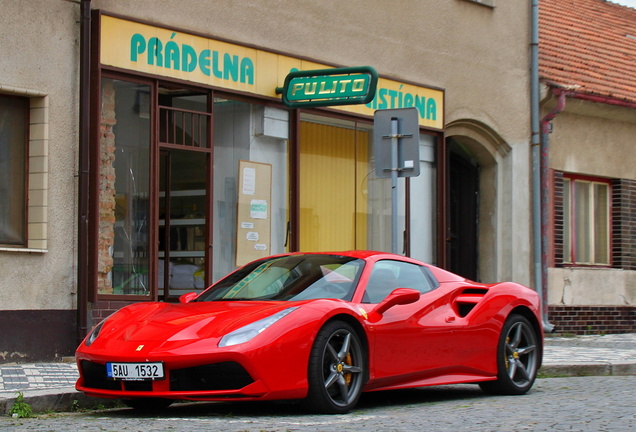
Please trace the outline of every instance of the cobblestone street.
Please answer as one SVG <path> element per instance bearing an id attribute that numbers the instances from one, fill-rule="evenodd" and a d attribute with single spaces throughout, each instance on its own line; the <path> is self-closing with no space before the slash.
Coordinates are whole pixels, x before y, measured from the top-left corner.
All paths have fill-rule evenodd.
<path id="1" fill-rule="evenodd" d="M 596 377 L 545 378 L 537 381 L 533 390 L 525 396 L 489 396 L 480 391 L 478 387 L 469 385 L 433 387 L 414 390 L 366 394 L 357 409 L 346 415 L 324 416 L 308 415 L 295 406 L 287 404 L 240 403 L 221 403 L 177 404 L 161 413 L 152 416 L 142 415 L 130 409 L 117 409 L 95 412 L 41 415 L 36 418 L 22 419 L 0 418 L 0 430 L 8 432 L 44 431 L 73 432 L 80 430 L 88 432 L 162 432 L 166 431 L 273 432 L 338 432 L 371 430 L 389 432 L 426 430 L 431 431 L 565 431 L 576 432 L 627 431 L 636 429 L 636 394 L 633 390 L 636 385 L 636 376 L 604 376 Z"/>

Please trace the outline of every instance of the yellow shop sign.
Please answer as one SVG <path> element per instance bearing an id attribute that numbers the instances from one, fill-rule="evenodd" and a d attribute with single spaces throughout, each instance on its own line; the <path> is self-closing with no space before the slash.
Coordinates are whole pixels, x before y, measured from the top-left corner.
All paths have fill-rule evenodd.
<path id="1" fill-rule="evenodd" d="M 281 97 L 276 91 L 284 82 L 290 72 L 332 68 L 325 65 L 265 51 L 154 26 L 103 15 L 101 15 L 100 61 L 103 65 L 220 88 L 276 99 Z M 391 80 L 379 78 L 373 92 L 362 104 L 333 106 L 333 109 L 372 117 L 376 109 L 414 107 L 418 109 L 420 126 L 443 129 L 444 94 L 442 90 L 423 87 Z M 354 94 L 357 87 L 338 84 L 331 83 L 330 89 L 345 89 Z M 313 82 L 303 82 L 303 98 L 312 91 Z M 301 90 L 299 83 L 292 97 L 300 97 Z M 327 102 L 321 106 L 331 106 Z"/>

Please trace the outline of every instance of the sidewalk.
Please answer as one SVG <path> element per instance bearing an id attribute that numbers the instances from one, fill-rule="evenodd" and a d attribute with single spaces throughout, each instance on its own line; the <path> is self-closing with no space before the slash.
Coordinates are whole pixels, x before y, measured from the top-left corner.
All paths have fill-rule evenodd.
<path id="1" fill-rule="evenodd" d="M 24 400 L 32 406 L 34 412 L 51 411 L 68 411 L 75 408 L 90 408 L 113 405 L 112 400 L 87 397 L 73 388 L 78 376 L 76 364 L 72 360 L 68 362 L 27 364 L 0 364 L 0 416 L 8 413 L 15 401 L 18 391 L 24 395 Z M 569 337 L 546 336 L 543 364 L 539 376 L 629 375 L 636 375 L 636 333 L 625 334 L 597 335 Z"/>

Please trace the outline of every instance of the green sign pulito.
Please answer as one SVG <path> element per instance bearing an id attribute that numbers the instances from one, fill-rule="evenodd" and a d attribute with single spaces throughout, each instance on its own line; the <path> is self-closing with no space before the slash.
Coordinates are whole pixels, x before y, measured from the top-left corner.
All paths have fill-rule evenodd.
<path id="1" fill-rule="evenodd" d="M 255 70 L 254 61 L 250 58 L 207 49 L 197 52 L 192 46 L 185 44 L 180 44 L 174 40 L 178 33 L 172 33 L 170 40 L 165 43 L 156 37 L 152 37 L 147 40 L 143 35 L 136 33 L 130 39 L 130 60 L 136 62 L 145 60 L 147 64 L 185 72 L 193 72 L 197 70 L 208 76 L 213 76 L 220 79 L 252 85 L 254 84 Z"/>

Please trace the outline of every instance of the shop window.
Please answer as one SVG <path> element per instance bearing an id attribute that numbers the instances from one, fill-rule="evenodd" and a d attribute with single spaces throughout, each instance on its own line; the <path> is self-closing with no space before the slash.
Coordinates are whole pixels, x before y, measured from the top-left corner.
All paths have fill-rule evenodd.
<path id="1" fill-rule="evenodd" d="M 3 204 L 0 208 L 0 250 L 43 252 L 47 250 L 48 147 L 48 113 L 47 98 L 39 93 L 22 89 L 19 93 L 31 96 L 27 98 L 10 95 L 0 95 L 0 200 Z"/>
<path id="2" fill-rule="evenodd" d="M 98 294 L 151 296 L 150 281 L 150 159 L 150 106 L 147 96 L 151 93 L 149 85 L 104 77 L 102 81 L 100 129 L 99 205 L 98 270 Z"/>
<path id="3" fill-rule="evenodd" d="M 216 96 L 214 100 L 213 135 L 214 144 L 213 203 L 213 281 L 218 280 L 237 267 L 259 257 L 288 251 L 289 201 L 288 157 L 289 119 L 288 111 Z"/>
<path id="4" fill-rule="evenodd" d="M 299 148 L 300 152 L 299 185 L 300 191 L 299 246 L 302 251 L 327 251 L 357 249 L 392 250 L 392 195 L 390 179 L 376 177 L 373 144 L 373 125 L 365 123 L 311 114 L 301 113 Z M 435 187 L 435 176 L 434 151 L 436 139 L 433 135 L 421 134 L 419 145 L 421 176 L 409 178 L 410 201 L 408 210 L 405 197 L 407 192 L 406 179 L 398 180 L 398 250 L 411 256 L 429 261 L 434 261 Z M 407 233 L 406 217 L 408 213 L 411 223 L 410 233 Z"/>
<path id="5" fill-rule="evenodd" d="M 391 199 L 390 180 L 377 178 L 374 173 L 373 154 L 373 134 L 371 125 L 352 121 L 307 114 L 301 116 L 299 149 L 300 153 L 299 183 L 300 191 L 300 229 L 299 238 L 301 251 L 317 251 L 363 249 L 389 250 L 391 242 L 390 235 L 391 219 L 390 215 Z"/>
<path id="6" fill-rule="evenodd" d="M 610 241 L 611 223 L 610 219 L 611 201 L 611 184 L 609 180 L 600 179 L 564 174 L 563 179 L 563 263 L 575 265 L 595 265 L 606 266 L 610 265 Z"/>

